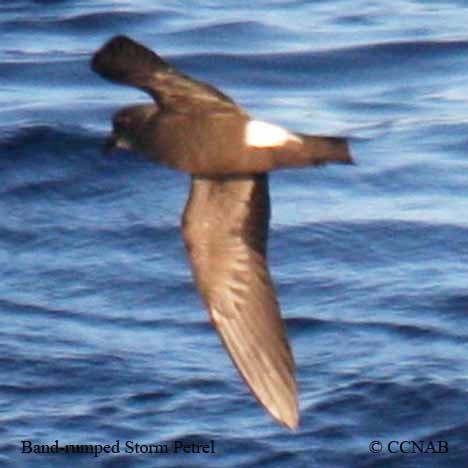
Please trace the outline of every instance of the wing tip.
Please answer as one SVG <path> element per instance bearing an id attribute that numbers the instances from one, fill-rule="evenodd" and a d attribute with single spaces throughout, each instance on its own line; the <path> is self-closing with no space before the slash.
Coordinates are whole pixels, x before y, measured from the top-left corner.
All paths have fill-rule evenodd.
<path id="1" fill-rule="evenodd" d="M 221 314 L 216 307 L 210 307 L 210 317 L 231 359 L 242 378 L 259 404 L 272 416 L 275 421 L 291 430 L 295 430 L 299 424 L 299 409 L 293 357 L 285 335 L 273 348 L 273 355 L 262 353 L 262 343 L 257 343 L 260 348 L 256 354 L 241 353 L 242 347 L 238 344 L 242 337 L 238 329 L 233 334 L 233 323 L 236 321 L 231 319 L 231 327 L 225 326 L 226 320 L 222 319 L 226 316 Z M 258 359 L 251 359 L 255 355 Z"/>
<path id="2" fill-rule="evenodd" d="M 107 41 L 92 57 L 90 65 L 92 70 L 101 75 L 105 74 L 105 71 L 112 59 L 118 52 L 119 50 L 123 49 L 124 45 L 133 42 L 131 39 L 124 35 L 116 35 Z"/>
<path id="3" fill-rule="evenodd" d="M 284 408 L 280 415 L 274 415 L 270 412 L 275 419 L 282 425 L 288 429 L 294 431 L 298 429 L 300 422 L 300 417 L 297 405 L 293 408 Z"/>
<path id="4" fill-rule="evenodd" d="M 135 72 L 139 75 L 144 75 L 152 72 L 159 67 L 168 67 L 167 63 L 163 61 L 160 57 L 149 49 L 125 35 L 116 35 L 106 42 L 94 55 L 91 60 L 90 66 L 93 71 L 107 79 L 114 81 L 132 84 L 132 76 Z"/>
<path id="5" fill-rule="evenodd" d="M 299 426 L 300 422 L 300 416 L 297 398 L 297 393 L 294 387 L 293 393 L 288 396 L 291 398 L 286 398 L 282 397 L 280 401 L 272 402 L 268 404 L 263 401 L 256 395 L 259 401 L 273 418 L 280 424 L 292 431 L 296 430 Z"/>

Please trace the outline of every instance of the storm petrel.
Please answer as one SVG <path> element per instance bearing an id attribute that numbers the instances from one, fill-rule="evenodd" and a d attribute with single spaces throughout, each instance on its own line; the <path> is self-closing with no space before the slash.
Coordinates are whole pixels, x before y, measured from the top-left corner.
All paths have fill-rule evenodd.
<path id="1" fill-rule="evenodd" d="M 191 174 L 191 191 L 182 219 L 182 231 L 197 288 L 209 312 L 210 319 L 241 375 L 257 399 L 277 421 L 291 429 L 296 428 L 299 421 L 294 359 L 290 348 L 266 257 L 270 212 L 268 172 L 274 169 L 313 166 L 332 162 L 349 164 L 353 162 L 345 139 L 296 133 L 274 124 L 255 119 L 230 98 L 209 84 L 194 79 L 180 72 L 147 48 L 125 36 L 115 36 L 94 55 L 91 64 L 92 69 L 106 79 L 145 90 L 153 99 L 153 103 L 124 107 L 113 116 L 113 132 L 107 143 L 107 149 L 124 148 L 141 152 L 153 160 Z"/>

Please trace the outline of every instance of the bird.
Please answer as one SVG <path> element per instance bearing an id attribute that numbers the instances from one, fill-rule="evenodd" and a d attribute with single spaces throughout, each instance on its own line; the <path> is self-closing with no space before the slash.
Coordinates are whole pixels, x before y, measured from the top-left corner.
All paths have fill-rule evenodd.
<path id="1" fill-rule="evenodd" d="M 181 228 L 196 287 L 208 311 L 210 320 L 243 379 L 257 400 L 277 422 L 292 430 L 298 427 L 300 418 L 295 363 L 274 285 L 267 262 L 267 249 L 270 217 L 269 172 L 277 169 L 314 166 L 330 163 L 354 164 L 346 138 L 310 135 L 291 131 L 279 125 L 253 117 L 231 98 L 213 86 L 184 74 L 147 47 L 124 35 L 118 35 L 106 42 L 92 57 L 91 69 L 103 78 L 119 84 L 135 87 L 148 93 L 153 102 L 125 107 L 114 114 L 112 121 L 113 130 L 105 144 L 106 152 L 124 149 L 141 153 L 153 161 L 189 174 L 191 179 L 190 194 L 182 216 Z"/>

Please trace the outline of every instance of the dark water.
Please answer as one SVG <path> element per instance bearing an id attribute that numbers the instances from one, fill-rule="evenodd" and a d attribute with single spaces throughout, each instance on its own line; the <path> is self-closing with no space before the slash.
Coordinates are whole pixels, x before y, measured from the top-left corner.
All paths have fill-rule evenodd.
<path id="1" fill-rule="evenodd" d="M 334 0 L 315 2 L 294 1 L 224 2 L 36 1 L 16 0 L 0 4 L 0 467 L 118 466 L 415 467 L 467 466 L 468 462 L 468 155 L 468 72 L 467 3 L 462 1 L 414 1 L 378 2 Z M 350 136 L 358 166 L 277 172 L 270 177 L 273 212 L 270 251 L 271 264 L 298 367 L 302 424 L 294 434 L 276 425 L 251 397 L 223 350 L 193 287 L 178 227 L 188 188 L 188 178 L 132 155 L 106 159 L 99 152 L 112 113 L 123 105 L 148 99 L 142 93 L 114 86 L 91 74 L 88 64 L 91 53 L 115 33 L 125 33 L 153 47 L 186 72 L 217 85 L 258 116 L 302 131 Z M 28 455 L 20 453 L 23 439 L 36 444 L 121 444 L 120 454 Z M 125 442 L 166 445 L 171 453 L 125 454 Z M 174 453 L 174 443 L 209 444 L 214 440 L 215 454 Z M 417 441 L 429 453 L 402 453 L 393 441 Z M 371 441 L 381 441 L 384 451 L 374 454 L 368 449 Z"/>

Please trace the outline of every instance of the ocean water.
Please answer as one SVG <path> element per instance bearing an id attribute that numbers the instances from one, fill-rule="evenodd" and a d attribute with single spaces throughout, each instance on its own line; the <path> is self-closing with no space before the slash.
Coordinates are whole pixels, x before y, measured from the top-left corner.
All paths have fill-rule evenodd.
<path id="1" fill-rule="evenodd" d="M 362 0 L 165 1 L 15 0 L 0 3 L 0 467 L 201 467 L 451 467 L 468 465 L 468 92 L 468 3 L 461 0 L 373 2 Z M 89 71 L 90 56 L 103 42 L 120 32 L 151 46 L 185 72 L 215 84 L 257 116 L 302 132 L 349 136 L 357 166 L 281 171 L 271 175 L 272 223 L 268 255 L 296 359 L 302 421 L 295 433 L 276 425 L 251 396 L 224 351 L 193 286 L 179 230 L 180 217 L 188 192 L 189 178 L 132 154 L 105 157 L 99 152 L 113 113 L 124 105 L 149 100 L 143 93 L 106 82 Z M 28 444 L 55 444 L 120 445 L 120 453 L 28 454 Z M 176 443 L 192 447 L 205 443 L 215 453 L 185 453 Z M 143 453 L 152 443 L 160 453 Z"/>

